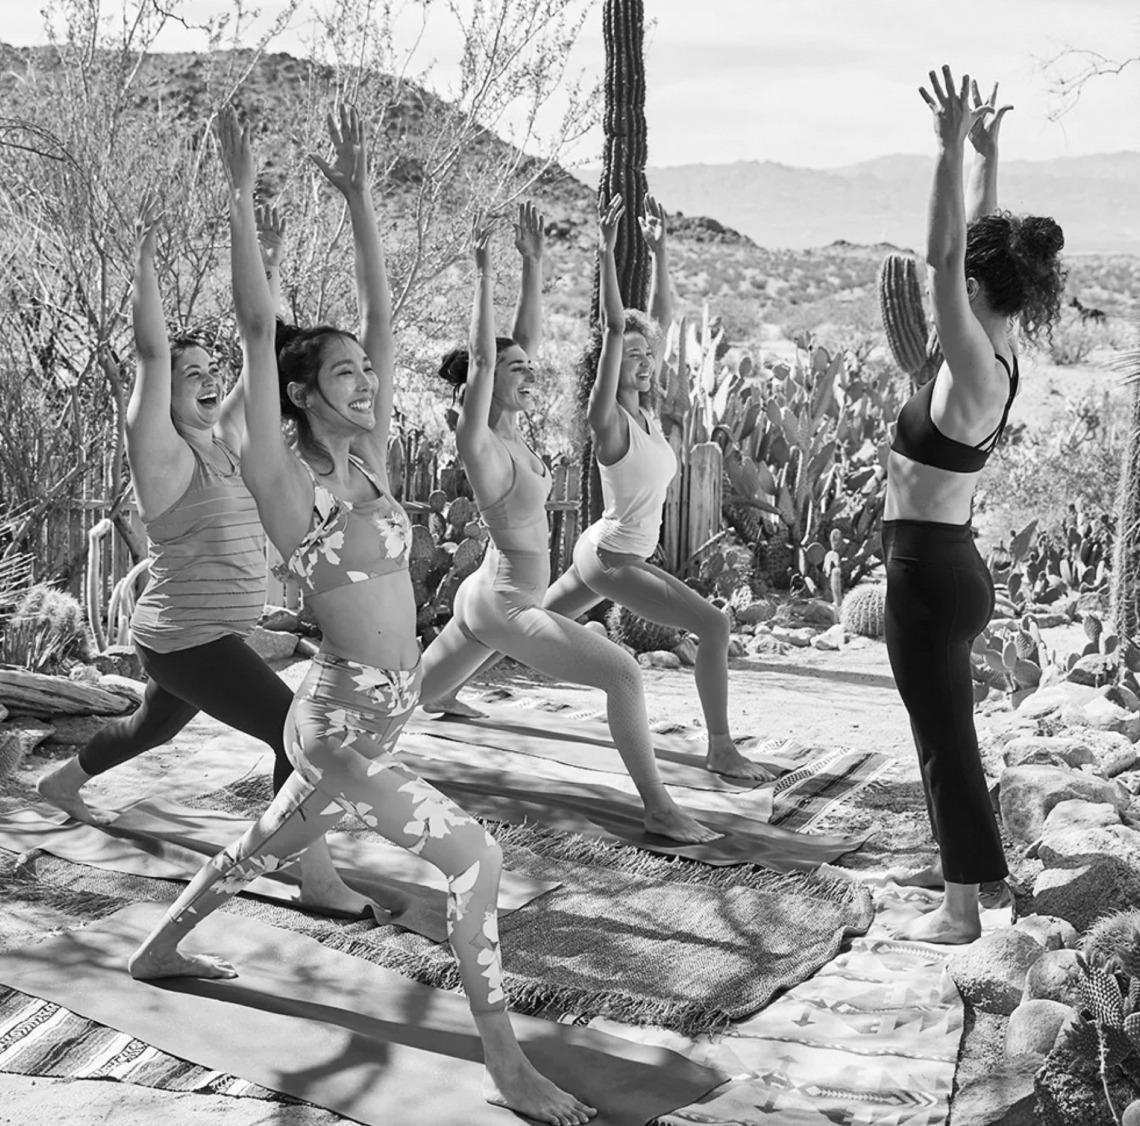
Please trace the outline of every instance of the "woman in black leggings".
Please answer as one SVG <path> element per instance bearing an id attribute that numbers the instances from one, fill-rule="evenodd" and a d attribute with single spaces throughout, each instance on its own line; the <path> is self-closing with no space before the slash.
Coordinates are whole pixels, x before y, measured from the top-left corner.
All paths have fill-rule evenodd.
<path id="1" fill-rule="evenodd" d="M 941 858 L 913 882 L 945 883 L 943 903 L 909 927 L 908 938 L 939 943 L 965 943 L 979 937 L 978 885 L 1005 878 L 1008 872 L 981 762 L 974 723 L 970 648 L 993 612 L 993 581 L 974 544 L 970 518 L 976 482 L 1006 423 L 1018 384 L 1018 361 L 1010 336 L 1015 319 L 1029 340 L 1048 330 L 1059 316 L 1064 280 L 1058 257 L 1064 241 L 1060 227 L 1049 217 L 1016 217 L 996 209 L 997 138 L 1001 119 L 1010 107 L 996 108 L 997 86 L 986 103 L 966 76 L 957 90 L 948 67 L 942 67 L 943 83 L 930 71 L 932 92 L 920 90 L 933 115 L 939 149 L 930 208 L 926 258 L 935 320 L 945 358 L 941 371 L 907 402 L 900 413 L 889 462 L 883 540 L 887 570 L 886 643 L 897 686 L 908 711 L 918 751 L 928 811 Z M 976 151 L 967 195 L 963 196 L 963 151 L 968 136 Z"/>

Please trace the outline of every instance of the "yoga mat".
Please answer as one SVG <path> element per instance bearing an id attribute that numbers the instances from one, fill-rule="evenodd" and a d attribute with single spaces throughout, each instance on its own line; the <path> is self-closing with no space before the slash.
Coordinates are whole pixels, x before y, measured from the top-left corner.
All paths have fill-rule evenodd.
<path id="1" fill-rule="evenodd" d="M 13 812 L 0 820 L 0 848 L 19 853 L 39 849 L 75 863 L 142 876 L 189 881 L 208 858 L 245 832 L 250 819 L 233 813 L 190 808 L 162 799 L 145 799 L 125 808 L 107 829 L 71 821 L 60 823 L 34 807 Z M 374 838 L 365 842 L 345 833 L 327 834 L 331 857 L 347 883 L 393 912 L 392 922 L 439 943 L 446 941 L 446 879 L 434 866 L 395 845 Z M 294 864 L 275 874 L 257 877 L 243 888 L 244 892 L 310 910 L 299 903 L 299 872 Z M 530 879 L 504 869 L 498 909 L 503 916 L 557 886 L 554 882 Z"/>
<path id="2" fill-rule="evenodd" d="M 519 716 L 519 709 L 493 704 L 480 706 L 486 710 L 486 718 L 475 719 L 453 716 L 433 716 L 416 711 L 401 737 L 400 746 L 418 749 L 425 737 L 513 751 L 588 769 L 608 771 L 625 771 L 606 723 L 588 719 L 569 719 L 553 713 L 535 711 L 531 716 Z M 653 742 L 660 775 L 666 784 L 706 790 L 737 792 L 764 784 L 758 780 L 724 778 L 705 769 L 703 734 L 701 740 L 654 732 Z M 751 758 L 781 774 L 804 765 L 802 758 L 781 752 L 781 744 L 774 742 L 747 752 Z"/>
<path id="3" fill-rule="evenodd" d="M 414 1123 L 418 1126 L 505 1126 L 517 1117 L 482 1102 L 480 1048 L 464 999 L 418 985 L 364 961 L 334 952 L 307 938 L 230 915 L 212 915 L 197 927 L 189 948 L 218 951 L 237 964 L 242 976 L 230 981 L 172 980 L 158 983 L 133 981 L 124 969 L 127 956 L 162 916 L 161 905 L 135 904 L 93 925 L 0 956 L 0 983 L 131 1034 L 167 1052 L 287 1093 L 371 1126 Z M 518 1016 L 512 1020 L 524 1050 L 541 1072 L 599 1108 L 596 1126 L 638 1126 L 701 1097 L 722 1082 L 722 1075 L 668 1051 L 639 1045 L 584 1029 Z"/>

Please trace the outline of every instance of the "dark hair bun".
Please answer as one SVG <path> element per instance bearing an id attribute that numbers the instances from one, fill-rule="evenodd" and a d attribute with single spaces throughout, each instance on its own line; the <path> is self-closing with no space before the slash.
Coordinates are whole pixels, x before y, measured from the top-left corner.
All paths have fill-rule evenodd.
<path id="1" fill-rule="evenodd" d="M 1047 260 L 1056 256 L 1063 249 L 1065 240 L 1061 227 L 1051 217 L 1027 216 L 1021 223 L 1014 236 L 1015 252 L 1028 257 Z"/>
<path id="2" fill-rule="evenodd" d="M 437 373 L 443 380 L 455 387 L 464 386 L 467 381 L 469 369 L 469 354 L 467 349 L 458 348 L 450 351 L 444 356 Z"/>
<path id="3" fill-rule="evenodd" d="M 305 331 L 300 326 L 288 324 L 278 316 L 275 327 L 275 350 L 278 354 Z"/>

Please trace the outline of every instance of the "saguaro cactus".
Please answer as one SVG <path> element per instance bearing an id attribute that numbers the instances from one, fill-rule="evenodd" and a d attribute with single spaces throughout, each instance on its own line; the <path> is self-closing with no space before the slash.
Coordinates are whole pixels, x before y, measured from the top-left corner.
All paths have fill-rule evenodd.
<path id="1" fill-rule="evenodd" d="M 879 291 L 882 319 L 892 354 L 899 367 L 911 377 L 915 386 L 919 387 L 933 379 L 942 363 L 942 353 L 934 326 L 927 326 L 915 258 L 911 255 L 891 253 L 884 258 L 879 274 Z"/>
<path id="2" fill-rule="evenodd" d="M 649 254 L 641 235 L 638 219 L 646 191 L 647 130 L 645 116 L 645 74 L 643 56 L 644 19 L 643 0 L 604 0 L 603 17 L 606 69 L 604 89 L 604 141 L 603 168 L 598 191 L 600 200 L 606 201 L 620 192 L 627 206 L 614 251 L 621 294 L 626 307 L 645 310 L 649 285 Z M 583 443 L 582 458 L 580 517 L 583 528 L 600 517 L 603 508 L 600 481 L 589 434 Z M 598 359 L 596 346 L 589 347 L 578 363 L 578 392 L 583 411 L 595 377 Z M 599 270 L 596 264 L 591 309 L 591 324 L 598 320 Z"/>
<path id="3" fill-rule="evenodd" d="M 1119 489 L 1118 520 L 1111 584 L 1111 613 L 1118 635 L 1127 638 L 1136 638 L 1140 633 L 1140 351 L 1132 357 L 1128 374 L 1132 384 L 1132 390 L 1128 438 L 1122 459 Z"/>

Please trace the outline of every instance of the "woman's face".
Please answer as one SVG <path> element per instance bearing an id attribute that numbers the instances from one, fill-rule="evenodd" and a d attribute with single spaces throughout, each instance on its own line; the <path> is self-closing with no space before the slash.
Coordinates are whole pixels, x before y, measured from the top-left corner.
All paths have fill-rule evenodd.
<path id="1" fill-rule="evenodd" d="M 652 384 L 654 363 L 653 356 L 646 339 L 641 333 L 627 332 L 623 339 L 623 350 L 618 385 L 618 391 L 635 391 L 639 394 L 644 394 L 650 391 Z"/>
<path id="2" fill-rule="evenodd" d="M 296 404 L 307 411 L 312 421 L 322 423 L 336 431 L 352 433 L 361 430 L 371 430 L 376 426 L 375 402 L 379 381 L 363 348 L 357 341 L 341 336 L 329 336 L 322 349 L 320 365 L 317 375 L 317 389 L 306 392 L 300 383 L 290 384 L 290 394 Z"/>
<path id="3" fill-rule="evenodd" d="M 498 355 L 494 372 L 493 399 L 504 411 L 528 412 L 534 407 L 534 397 L 537 387 L 535 373 L 525 351 L 515 343 Z"/>
<path id="4" fill-rule="evenodd" d="M 224 390 L 220 368 L 203 347 L 192 346 L 184 349 L 172 362 L 171 382 L 171 418 L 178 430 L 212 430 L 218 421 Z"/>

